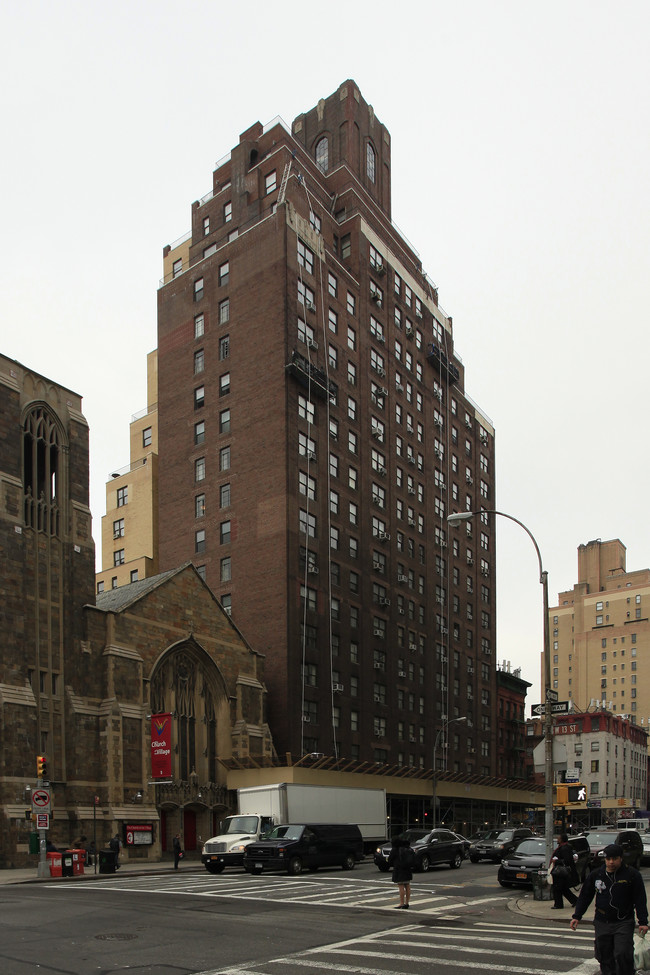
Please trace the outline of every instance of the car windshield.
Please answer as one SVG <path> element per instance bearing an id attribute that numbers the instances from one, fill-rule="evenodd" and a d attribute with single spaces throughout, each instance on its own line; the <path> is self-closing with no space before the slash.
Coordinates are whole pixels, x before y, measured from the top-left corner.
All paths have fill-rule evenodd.
<path id="1" fill-rule="evenodd" d="M 527 839 L 519 843 L 515 849 L 516 854 L 522 854 L 527 855 L 540 854 L 543 856 L 545 853 L 545 841 L 536 839 Z"/>
<path id="2" fill-rule="evenodd" d="M 253 834 L 257 834 L 258 824 L 259 821 L 257 816 L 235 816 L 227 818 L 224 822 L 223 834 L 229 834 L 238 833 Z"/>
<path id="3" fill-rule="evenodd" d="M 430 832 L 426 830 L 409 829 L 399 835 L 399 839 L 407 841 L 411 845 L 422 841 Z"/>
<path id="4" fill-rule="evenodd" d="M 282 825 L 276 827 L 264 837 L 265 840 L 286 839 L 296 840 L 300 838 L 304 827 L 300 825 Z"/>
<path id="5" fill-rule="evenodd" d="M 500 830 L 494 829 L 485 833 L 481 840 L 487 841 L 506 840 L 510 839 L 512 834 L 510 830 Z"/>
<path id="6" fill-rule="evenodd" d="M 618 834 L 609 832 L 594 832 L 590 831 L 587 835 L 587 839 L 590 847 L 606 846 L 606 845 L 618 842 Z"/>

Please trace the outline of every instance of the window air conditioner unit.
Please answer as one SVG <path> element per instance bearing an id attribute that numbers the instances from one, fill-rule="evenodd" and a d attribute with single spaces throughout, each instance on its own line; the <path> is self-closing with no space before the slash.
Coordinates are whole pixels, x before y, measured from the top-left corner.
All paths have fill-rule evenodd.
<path id="1" fill-rule="evenodd" d="M 376 371 L 379 376 L 383 378 L 386 374 L 384 368 L 380 366 L 376 366 Z"/>
<path id="2" fill-rule="evenodd" d="M 414 519 L 408 519 L 408 524 L 410 527 L 414 527 L 416 523 Z"/>
<path id="3" fill-rule="evenodd" d="M 342 684 L 338 683 L 333 683 L 332 688 L 333 692 L 335 693 L 339 693 L 343 692 L 344 688 Z"/>
<path id="4" fill-rule="evenodd" d="M 415 458 L 411 456 L 410 456 L 407 458 L 407 462 L 412 465 L 415 465 Z"/>
<path id="5" fill-rule="evenodd" d="M 480 440 L 481 444 L 486 445 L 488 444 L 488 439 L 487 435 L 481 435 Z"/>
<path id="6" fill-rule="evenodd" d="M 413 330 L 412 328 L 407 326 L 405 330 L 405 333 L 407 337 L 412 338 L 413 336 Z"/>
<path id="7" fill-rule="evenodd" d="M 386 597 L 380 597 L 379 602 L 380 605 L 385 606 L 390 606 L 391 603 L 390 598 Z"/>
<path id="8" fill-rule="evenodd" d="M 445 540 L 440 540 L 440 547 L 444 549 L 445 548 L 447 547 L 447 544 Z"/>
<path id="9" fill-rule="evenodd" d="M 402 392 L 404 391 L 404 387 L 400 384 L 396 384 L 396 391 L 401 393 Z"/>
<path id="10" fill-rule="evenodd" d="M 311 312 L 315 312 L 316 311 L 316 307 L 314 303 L 309 300 L 305 302 L 305 306 L 307 310 Z"/>
<path id="11" fill-rule="evenodd" d="M 401 678 L 405 678 L 406 676 L 406 671 L 402 670 L 398 671 L 398 676 Z"/>
<path id="12" fill-rule="evenodd" d="M 434 396 L 440 401 L 442 401 L 442 390 L 440 389 L 435 389 L 434 392 Z"/>
<path id="13" fill-rule="evenodd" d="M 437 427 L 441 428 L 443 424 L 443 419 L 439 417 L 435 417 L 437 418 L 434 418 L 434 423 Z"/>
<path id="14" fill-rule="evenodd" d="M 441 627 L 440 631 L 442 635 L 447 635 L 449 631 L 448 632 L 448 628 L 443 626 L 444 627 Z"/>
<path id="15" fill-rule="evenodd" d="M 330 439 L 334 441 L 338 441 L 338 433 L 339 432 L 330 430 Z"/>
<path id="16" fill-rule="evenodd" d="M 469 748 L 468 751 L 469 754 L 476 754 L 476 749 L 474 748 Z"/>
<path id="17" fill-rule="evenodd" d="M 385 344 L 385 340 L 384 336 L 378 333 L 375 336 L 376 340 L 381 344 Z"/>
<path id="18" fill-rule="evenodd" d="M 416 743 L 416 739 L 415 736 L 410 736 L 409 740 L 411 744 L 412 743 Z"/>
<path id="19" fill-rule="evenodd" d="M 405 611 L 404 608 L 400 607 L 398 609 L 398 613 L 401 615 L 405 615 Z"/>
<path id="20" fill-rule="evenodd" d="M 117 539 L 121 537 L 121 533 L 119 530 L 115 530 L 114 533 L 113 538 L 116 539 Z"/>
<path id="21" fill-rule="evenodd" d="M 381 703 L 381 699 L 380 695 L 374 695 L 374 703 Z"/>
<path id="22" fill-rule="evenodd" d="M 381 662 L 379 661 L 375 661 L 374 664 L 374 669 L 379 670 L 383 670 L 383 666 Z"/>
<path id="23" fill-rule="evenodd" d="M 397 579 L 398 583 L 406 583 L 408 580 L 408 576 L 403 574 L 398 574 Z"/>
<path id="24" fill-rule="evenodd" d="M 414 428 L 412 424 L 408 424 L 407 422 L 406 428 L 408 433 L 412 433 L 414 432 Z"/>
<path id="25" fill-rule="evenodd" d="M 385 266 L 382 264 L 377 264 L 375 268 L 376 272 L 379 276 L 383 276 L 385 273 Z"/>
<path id="26" fill-rule="evenodd" d="M 436 598 L 437 602 L 442 605 L 444 605 L 445 600 L 443 596 L 442 595 L 438 595 Z"/>
<path id="27" fill-rule="evenodd" d="M 466 562 L 467 560 L 467 564 L 471 566 L 472 564 L 473 566 L 474 562 L 473 558 L 468 556 Z"/>
<path id="28" fill-rule="evenodd" d="M 387 472 L 386 473 L 386 468 L 382 466 L 377 467 L 377 472 L 381 477 L 385 477 Z"/>
<path id="29" fill-rule="evenodd" d="M 388 396 L 388 389 L 384 387 L 380 387 L 377 391 L 377 394 L 382 397 L 384 397 Z"/>
<path id="30" fill-rule="evenodd" d="M 417 647 L 415 643 L 409 643 L 408 647 L 410 652 L 415 652 L 417 648 Z"/>
<path id="31" fill-rule="evenodd" d="M 481 569 L 481 574 L 484 576 L 488 576 L 489 574 L 489 569 L 486 567 L 485 567 Z"/>
<path id="32" fill-rule="evenodd" d="M 311 450 L 307 450 L 306 453 L 306 457 L 311 460 L 315 460 L 316 459 L 316 455 L 315 451 Z"/>
<path id="33" fill-rule="evenodd" d="M 309 574 L 319 574 L 319 570 L 318 566 L 314 565 L 308 565 L 308 566 L 307 570 Z"/>
<path id="34" fill-rule="evenodd" d="M 376 439 L 381 439 L 382 435 L 379 429 L 375 428 L 373 428 L 371 432 L 372 437 Z"/>
<path id="35" fill-rule="evenodd" d="M 383 637 L 384 633 L 384 631 L 380 629 L 374 629 L 372 634 L 376 637 Z"/>
<path id="36" fill-rule="evenodd" d="M 383 506 L 383 503 L 380 495 L 376 494 L 373 494 L 372 499 L 373 503 L 378 506 Z"/>
<path id="37" fill-rule="evenodd" d="M 310 723 L 310 716 L 306 714 L 303 714 L 302 717 L 302 721 L 306 723 Z"/>
<path id="38" fill-rule="evenodd" d="M 307 337 L 306 345 L 310 348 L 316 350 L 318 350 L 318 344 L 314 339 L 308 338 Z"/>
<path id="39" fill-rule="evenodd" d="M 438 449 L 440 448 L 434 448 L 434 455 L 438 458 L 440 458 L 442 455 L 440 450 Z"/>
<path id="40" fill-rule="evenodd" d="M 491 648 L 484 648 L 482 652 L 486 655 L 491 655 L 492 651 Z"/>
<path id="41" fill-rule="evenodd" d="M 412 496 L 413 496 L 416 494 L 416 490 L 413 488 L 408 488 L 407 493 Z"/>
<path id="42" fill-rule="evenodd" d="M 466 483 L 470 485 L 473 484 L 473 479 L 471 475 L 470 474 L 466 474 Z"/>
<path id="43" fill-rule="evenodd" d="M 375 731 L 374 733 L 374 737 L 380 739 L 384 737 L 382 732 L 379 731 Z"/>
<path id="44" fill-rule="evenodd" d="M 471 420 L 467 418 L 465 421 L 465 424 L 468 429 L 472 429 L 472 425 Z"/>

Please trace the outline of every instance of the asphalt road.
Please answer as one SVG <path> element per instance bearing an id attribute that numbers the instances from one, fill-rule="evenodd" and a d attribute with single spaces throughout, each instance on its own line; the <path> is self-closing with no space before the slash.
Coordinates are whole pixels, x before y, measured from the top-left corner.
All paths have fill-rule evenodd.
<path id="1" fill-rule="evenodd" d="M 527 975 L 560 972 L 587 975 L 594 970 L 589 930 L 576 935 L 543 926 L 507 911 L 510 893 L 498 887 L 494 865 L 465 863 L 460 870 L 437 869 L 414 876 L 413 911 L 394 911 L 395 891 L 389 877 L 364 863 L 352 872 L 324 871 L 298 878 L 270 874 L 255 878 L 233 871 L 212 877 L 202 870 L 135 877 L 118 875 L 70 883 L 25 884 L 0 888 L 0 970 L 7 975 L 79 975 L 128 973 L 132 975 L 195 975 L 199 973 L 242 975 L 297 975 L 339 972 L 428 974 L 434 965 L 465 975 L 467 968 Z"/>

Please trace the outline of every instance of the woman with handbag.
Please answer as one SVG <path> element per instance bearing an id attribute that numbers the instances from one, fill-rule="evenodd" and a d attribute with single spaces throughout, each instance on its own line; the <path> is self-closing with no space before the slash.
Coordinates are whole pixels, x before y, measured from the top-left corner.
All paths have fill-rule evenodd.
<path id="1" fill-rule="evenodd" d="M 572 907 L 577 903 L 577 897 L 570 888 L 579 882 L 575 866 L 578 856 L 572 849 L 568 842 L 568 834 L 561 834 L 559 838 L 559 844 L 552 856 L 550 866 L 552 873 L 552 881 L 554 900 L 553 909 L 563 909 L 563 898 L 564 896 Z"/>

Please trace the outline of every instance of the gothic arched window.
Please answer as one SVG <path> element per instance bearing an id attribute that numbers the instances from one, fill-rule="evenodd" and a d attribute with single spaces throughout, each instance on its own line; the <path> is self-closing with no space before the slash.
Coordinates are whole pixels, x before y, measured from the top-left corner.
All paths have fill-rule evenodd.
<path id="1" fill-rule="evenodd" d="M 328 169 L 329 161 L 329 146 L 327 136 L 320 139 L 316 145 L 315 156 L 316 163 L 321 172 L 326 173 Z"/>
<path id="2" fill-rule="evenodd" d="M 31 410 L 25 418 L 23 429 L 23 470 L 24 516 L 25 525 L 53 536 L 59 536 L 60 518 L 59 510 L 61 445 L 59 429 L 53 417 L 45 407 L 38 407 Z"/>
<path id="3" fill-rule="evenodd" d="M 366 149 L 366 164 L 367 176 L 372 183 L 375 183 L 376 179 L 376 154 L 372 145 L 368 141 Z"/>

